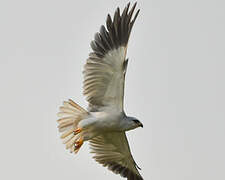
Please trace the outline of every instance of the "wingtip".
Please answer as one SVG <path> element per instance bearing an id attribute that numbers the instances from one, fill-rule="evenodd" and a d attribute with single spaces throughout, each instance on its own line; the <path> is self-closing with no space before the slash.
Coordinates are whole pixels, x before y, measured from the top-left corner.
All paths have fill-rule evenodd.
<path id="1" fill-rule="evenodd" d="M 136 1 L 133 6 L 135 8 L 137 4 L 137 1 Z"/>
<path id="2" fill-rule="evenodd" d="M 131 4 L 129 1 L 123 10 L 118 7 L 116 9 L 114 14 L 107 14 L 106 20 L 106 24 L 104 27 L 103 24 L 100 28 L 99 34 L 100 38 L 96 38 L 93 40 L 97 42 L 95 43 L 92 42 L 91 47 L 94 52 L 98 57 L 102 58 L 107 52 L 111 50 L 116 49 L 120 46 L 126 46 L 128 43 L 129 38 L 132 28 L 137 17 L 139 13 L 140 9 L 136 10 L 137 2 Z"/>

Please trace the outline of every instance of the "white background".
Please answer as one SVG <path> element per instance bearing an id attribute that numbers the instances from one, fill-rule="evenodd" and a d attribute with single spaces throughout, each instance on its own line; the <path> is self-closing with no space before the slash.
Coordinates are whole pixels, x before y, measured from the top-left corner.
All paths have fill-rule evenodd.
<path id="1" fill-rule="evenodd" d="M 134 26 L 129 43 L 128 55 L 130 59 L 125 90 L 125 110 L 128 115 L 136 116 L 143 122 L 144 126 L 128 133 L 128 137 L 133 155 L 138 164 L 142 169 L 141 173 L 145 180 L 225 180 L 225 46 L 225 4 L 223 0 L 190 0 L 186 1 L 176 0 L 147 0 L 138 2 L 137 6 L 141 11 Z M 87 142 L 76 156 L 66 151 L 59 138 L 59 134 L 57 130 L 56 114 L 63 100 L 71 98 L 84 107 L 88 106 L 82 94 L 83 66 L 90 50 L 89 44 L 100 25 L 105 23 L 107 13 L 113 13 L 117 6 L 124 8 L 127 2 L 98 0 L 93 1 L 57 0 L 40 0 L 36 1 L 26 0 L 1 0 L 0 5 L 0 122 L 0 140 L 1 144 L 0 157 L 0 179 L 9 180 L 19 179 L 28 180 L 97 179 L 118 180 L 122 178 L 112 173 L 95 162 L 91 157 Z"/>

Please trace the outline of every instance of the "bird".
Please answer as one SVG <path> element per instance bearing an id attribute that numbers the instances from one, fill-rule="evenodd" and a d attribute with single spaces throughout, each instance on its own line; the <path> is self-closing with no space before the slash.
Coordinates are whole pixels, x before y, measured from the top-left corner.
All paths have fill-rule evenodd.
<path id="1" fill-rule="evenodd" d="M 58 128 L 64 143 L 71 153 L 77 153 L 85 141 L 89 143 L 91 151 L 94 155 L 93 157 L 96 161 L 116 174 L 119 174 L 129 180 L 143 180 L 143 178 L 139 172 L 140 169 L 132 155 L 125 132 L 139 127 L 143 127 L 143 124 L 136 118 L 125 114 L 124 107 L 124 86 L 128 63 L 128 58 L 126 58 L 128 43 L 132 28 L 140 10 L 135 11 L 137 1 L 131 8 L 129 2 L 120 14 L 120 9 L 118 6 L 112 19 L 109 13 L 106 19 L 106 26 L 102 25 L 99 31 L 95 34 L 94 38 L 91 42 L 92 51 L 86 61 L 83 73 L 84 77 L 83 86 L 83 93 L 88 103 L 87 109 L 83 108 L 71 99 L 64 101 L 62 106 L 60 106 L 58 114 Z"/>

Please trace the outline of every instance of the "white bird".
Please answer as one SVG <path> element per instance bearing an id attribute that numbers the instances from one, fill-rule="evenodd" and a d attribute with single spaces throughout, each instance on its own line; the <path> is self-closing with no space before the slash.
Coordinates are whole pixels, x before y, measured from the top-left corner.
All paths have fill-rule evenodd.
<path id="1" fill-rule="evenodd" d="M 128 61 L 126 57 L 128 40 L 134 23 L 139 13 L 139 9 L 133 16 L 136 5 L 136 2 L 130 10 L 129 9 L 130 4 L 129 2 L 121 14 L 119 8 L 116 9 L 113 20 L 111 18 L 109 14 L 106 21 L 107 30 L 102 24 L 99 32 L 95 34 L 94 40 L 90 43 L 93 51 L 90 53 L 88 58 L 84 67 L 84 94 L 89 104 L 88 110 L 84 109 L 70 99 L 68 101 L 64 101 L 63 106 L 60 107 L 58 126 L 60 132 L 62 132 L 61 138 L 66 145 L 66 149 L 70 149 L 71 152 L 77 153 L 84 142 L 88 140 L 95 160 L 115 173 L 127 178 L 129 180 L 143 180 L 143 179 L 138 171 L 139 168 L 132 157 L 131 153 L 125 132 L 139 127 L 143 127 L 142 123 L 137 119 L 126 115 L 123 108 L 124 90 L 124 85 L 125 77 Z"/>

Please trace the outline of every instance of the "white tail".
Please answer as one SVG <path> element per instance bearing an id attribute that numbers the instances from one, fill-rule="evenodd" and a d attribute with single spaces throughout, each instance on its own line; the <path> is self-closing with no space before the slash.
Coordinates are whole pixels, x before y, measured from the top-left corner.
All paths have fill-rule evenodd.
<path id="1" fill-rule="evenodd" d="M 62 132 L 61 138 L 63 139 L 63 143 L 66 144 L 66 149 L 70 149 L 71 152 L 74 152 L 74 145 L 76 141 L 80 138 L 80 134 L 75 135 L 74 131 L 77 129 L 77 126 L 79 122 L 83 119 L 88 116 L 88 112 L 73 101 L 70 98 L 68 101 L 64 101 L 63 104 L 64 105 L 60 107 L 60 111 L 57 115 L 61 118 L 56 121 L 59 123 L 58 128 L 59 128 L 59 132 Z"/>

